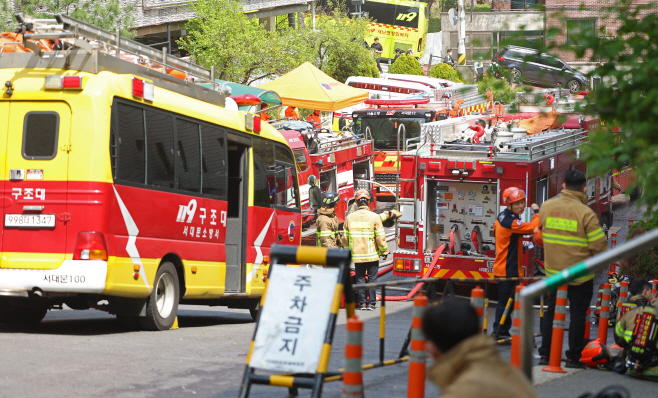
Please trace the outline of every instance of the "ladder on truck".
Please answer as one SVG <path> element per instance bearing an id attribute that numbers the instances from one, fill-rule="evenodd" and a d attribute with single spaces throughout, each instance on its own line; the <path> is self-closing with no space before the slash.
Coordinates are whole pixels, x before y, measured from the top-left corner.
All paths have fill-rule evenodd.
<path id="1" fill-rule="evenodd" d="M 185 60 L 169 55 L 166 47 L 159 51 L 135 41 L 122 37 L 119 29 L 114 32 L 103 29 L 65 15 L 58 14 L 52 19 L 39 19 L 19 13 L 14 16 L 19 23 L 23 38 L 23 42 L 3 43 L 0 49 L 0 67 L 14 67 L 21 66 L 37 68 L 56 68 L 82 71 L 97 74 L 105 70 L 117 73 L 132 74 L 152 79 L 155 85 L 216 105 L 224 106 L 228 88 L 215 81 L 215 66 L 208 69 Z M 45 51 L 33 42 L 39 40 L 59 40 L 65 45 L 63 50 Z M 20 45 L 32 51 L 32 53 L 5 53 L 5 47 Z M 185 79 L 173 76 L 168 73 L 175 70 L 185 74 Z"/>

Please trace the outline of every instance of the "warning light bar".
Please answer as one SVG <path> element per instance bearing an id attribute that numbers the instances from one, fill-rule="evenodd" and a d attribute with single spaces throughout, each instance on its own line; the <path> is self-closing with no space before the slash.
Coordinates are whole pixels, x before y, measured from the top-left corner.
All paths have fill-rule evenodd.
<path id="1" fill-rule="evenodd" d="M 243 94 L 241 95 L 236 95 L 229 97 L 234 100 L 239 107 L 244 106 L 250 106 L 257 105 L 261 103 L 261 99 L 258 97 L 254 95 L 250 94 Z"/>
<path id="2" fill-rule="evenodd" d="M 370 90 L 384 91 L 397 93 L 410 94 L 421 94 L 425 92 L 422 90 L 399 87 L 377 84 L 351 82 L 348 84 L 352 87 Z"/>
<path id="3" fill-rule="evenodd" d="M 133 77 L 132 80 L 132 93 L 134 97 L 141 98 L 147 101 L 154 101 L 154 83 L 144 80 Z"/>
<path id="4" fill-rule="evenodd" d="M 429 98 L 419 98 L 417 99 L 403 99 L 393 100 L 371 99 L 367 99 L 364 103 L 368 105 L 393 106 L 404 105 L 416 105 L 427 104 L 430 102 Z"/>
<path id="5" fill-rule="evenodd" d="M 45 89 L 53 89 L 78 90 L 82 89 L 82 76 L 69 76 L 54 75 L 50 76 L 45 76 Z"/>
<path id="6" fill-rule="evenodd" d="M 471 162 L 457 161 L 450 160 L 449 162 L 448 160 L 448 168 L 450 169 L 471 170 L 475 170 L 475 166 L 476 164 L 475 162 Z"/>
<path id="7" fill-rule="evenodd" d="M 261 118 L 255 115 L 250 113 L 246 113 L 245 116 L 245 129 L 259 133 L 261 132 Z"/>

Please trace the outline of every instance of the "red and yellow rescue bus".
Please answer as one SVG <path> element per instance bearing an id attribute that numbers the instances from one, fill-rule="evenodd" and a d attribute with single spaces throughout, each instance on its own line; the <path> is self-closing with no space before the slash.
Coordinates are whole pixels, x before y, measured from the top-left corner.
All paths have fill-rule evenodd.
<path id="1" fill-rule="evenodd" d="M 301 213 L 294 156 L 288 144 L 276 130 L 253 115 L 223 109 L 225 92 L 204 88 L 188 80 L 194 75 L 198 81 L 213 81 L 212 71 L 167 56 L 68 17 L 57 16 L 66 50 L 0 54 L 0 79 L 6 83 L 0 103 L 0 140 L 6 144 L 0 154 L 3 221 L 0 263 L 0 322 L 39 323 L 49 309 L 66 305 L 74 309 L 100 308 L 149 330 L 168 330 L 175 321 L 179 304 L 223 305 L 255 311 L 264 288 L 270 246 L 275 243 L 299 245 L 301 236 Z M 156 68 L 180 70 L 186 77 L 183 81 Z M 73 25 L 77 25 L 75 39 L 68 39 Z M 108 45 L 100 50 L 93 42 Z M 39 37 L 37 23 L 32 37 Z M 119 40 L 121 49 L 111 47 Z"/>

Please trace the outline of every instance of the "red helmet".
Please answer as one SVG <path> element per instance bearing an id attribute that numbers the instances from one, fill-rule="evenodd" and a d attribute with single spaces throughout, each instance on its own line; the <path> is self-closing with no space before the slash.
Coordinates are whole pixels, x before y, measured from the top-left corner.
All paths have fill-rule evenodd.
<path id="1" fill-rule="evenodd" d="M 595 367 L 599 364 L 609 363 L 611 361 L 611 357 L 610 353 L 605 345 L 604 346 L 598 338 L 591 341 L 586 345 L 581 354 L 581 361 L 585 364 L 590 367 Z"/>
<path id="2" fill-rule="evenodd" d="M 541 228 L 535 228 L 533 235 L 533 241 L 535 245 L 542 248 L 544 247 L 543 242 L 543 236 Z"/>
<path id="3" fill-rule="evenodd" d="M 525 200 L 526 198 L 524 191 L 515 187 L 505 189 L 502 196 L 504 205 L 508 205 L 518 201 Z"/>

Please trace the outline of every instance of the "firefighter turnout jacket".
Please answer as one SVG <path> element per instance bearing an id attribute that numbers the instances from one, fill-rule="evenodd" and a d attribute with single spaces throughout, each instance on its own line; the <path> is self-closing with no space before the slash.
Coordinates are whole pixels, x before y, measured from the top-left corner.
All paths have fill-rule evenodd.
<path id="1" fill-rule="evenodd" d="M 630 344 L 634 331 L 637 319 L 638 316 L 642 313 L 644 306 L 648 305 L 651 300 L 650 298 L 642 295 L 637 295 L 630 298 L 629 302 L 622 304 L 618 312 L 615 330 L 615 341 L 619 346 L 624 347 Z M 656 299 L 650 304 L 656 306 Z M 620 316 L 622 311 L 625 310 L 624 315 Z"/>
<path id="2" fill-rule="evenodd" d="M 317 245 L 322 247 L 331 248 L 342 248 L 342 243 L 340 238 L 339 225 L 335 212 L 335 208 L 331 208 L 321 207 L 318 211 L 318 216 L 316 222 Z"/>
<path id="3" fill-rule="evenodd" d="M 497 277 L 521 277 L 525 276 L 522 269 L 523 243 L 522 236 L 533 234 L 535 228 L 540 226 L 539 216 L 535 213 L 531 221 L 526 223 L 522 222 L 517 215 L 508 209 L 504 209 L 498 216 L 494 224 L 494 230 L 496 245 L 496 256 L 494 262 L 494 275 Z"/>
<path id="4" fill-rule="evenodd" d="M 441 392 L 440 398 L 479 398 L 484 396 L 495 398 L 536 398 L 537 396 L 532 386 L 521 373 L 500 358 L 493 340 L 490 336 L 479 334 L 465 339 L 449 350 L 441 355 L 428 370 L 428 378 L 440 388 Z"/>
<path id="5" fill-rule="evenodd" d="M 352 252 L 352 262 L 359 263 L 377 261 L 380 256 L 389 255 L 389 250 L 386 241 L 385 233 L 381 217 L 370 210 L 368 206 L 359 206 L 357 211 L 348 215 L 344 223 L 344 232 L 343 242 L 344 246 L 349 246 Z"/>
<path id="6" fill-rule="evenodd" d="M 586 204 L 588 199 L 586 193 L 563 189 L 560 197 L 554 198 L 544 202 L 539 213 L 542 226 L 544 248 L 546 276 L 550 277 L 564 269 L 606 250 L 608 246 L 606 236 L 601 228 L 596 214 Z M 570 285 L 579 285 L 595 276 L 591 274 L 574 280 Z"/>

